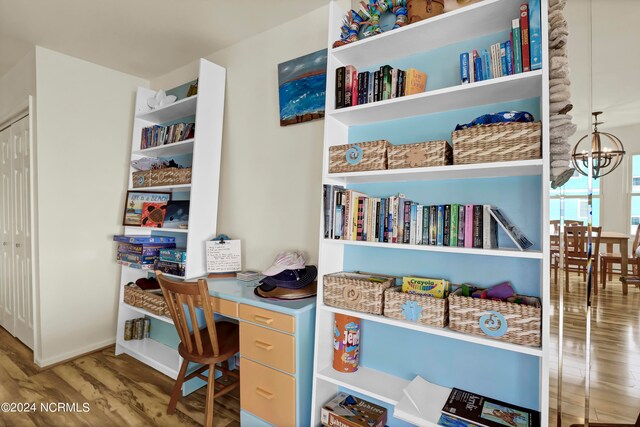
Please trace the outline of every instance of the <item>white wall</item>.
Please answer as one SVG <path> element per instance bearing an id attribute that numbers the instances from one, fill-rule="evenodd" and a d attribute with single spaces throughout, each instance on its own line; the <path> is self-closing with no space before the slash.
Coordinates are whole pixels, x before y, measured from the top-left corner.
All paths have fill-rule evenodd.
<path id="1" fill-rule="evenodd" d="M 40 332 L 36 337 L 36 361 L 41 365 L 48 365 L 115 342 L 119 271 L 119 266 L 115 263 L 112 236 L 120 232 L 128 177 L 134 96 L 137 86 L 148 86 L 148 81 L 36 46 L 37 132 L 36 152 L 38 181 L 37 204 L 38 210 L 37 225 L 38 229 Z"/>
<path id="2" fill-rule="evenodd" d="M 27 105 L 29 95 L 35 95 L 36 88 L 35 69 L 35 49 L 19 61 L 5 74 L 0 77 L 0 125 L 17 112 L 16 109 L 21 109 Z"/>
<path id="3" fill-rule="evenodd" d="M 242 240 L 244 268 L 263 269 L 269 265 L 278 251 L 288 249 L 300 249 L 307 252 L 311 263 L 317 263 L 321 194 L 321 170 L 324 120 L 319 120 L 283 127 L 279 126 L 277 64 L 325 48 L 327 44 L 328 5 L 308 14 L 205 57 L 226 68 L 227 76 L 218 221 L 217 231 Z M 196 78 L 198 64 L 195 62 L 151 81 L 153 89 L 170 88 Z"/>

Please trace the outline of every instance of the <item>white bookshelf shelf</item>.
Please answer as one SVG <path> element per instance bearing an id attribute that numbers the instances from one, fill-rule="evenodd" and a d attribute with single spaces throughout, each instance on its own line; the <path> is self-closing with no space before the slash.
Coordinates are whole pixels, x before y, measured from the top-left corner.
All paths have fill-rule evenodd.
<path id="1" fill-rule="evenodd" d="M 129 188 L 129 191 L 187 191 L 191 189 L 191 184 L 175 184 L 177 185 L 155 186 L 147 187 Z"/>
<path id="2" fill-rule="evenodd" d="M 475 255 L 484 256 L 492 256 L 518 258 L 533 259 L 542 259 L 544 253 L 534 250 L 521 251 L 517 249 L 488 249 L 470 248 L 443 246 L 402 244 L 394 243 L 374 242 L 328 239 L 324 239 L 325 244 L 356 246 L 374 247 L 398 250 L 408 250 L 434 252 Z"/>
<path id="3" fill-rule="evenodd" d="M 143 112 L 136 114 L 136 118 L 153 123 L 162 123 L 175 120 L 196 114 L 197 95 L 177 101 L 172 104 L 153 110 Z"/>
<path id="4" fill-rule="evenodd" d="M 137 312 L 144 316 L 146 316 L 168 323 L 172 324 L 174 323 L 172 319 L 167 317 L 155 314 L 149 311 L 139 307 L 135 307 L 131 305 L 121 302 L 121 307 L 126 310 L 126 309 Z"/>
<path id="5" fill-rule="evenodd" d="M 479 336 L 461 333 L 447 328 L 440 328 L 423 325 L 413 322 L 398 320 L 379 315 L 370 314 L 319 304 L 318 309 L 334 313 L 338 313 L 356 317 L 366 320 L 389 325 L 400 328 L 412 330 L 432 335 L 441 336 L 457 340 L 519 353 L 525 354 L 536 357 L 541 357 L 543 353 L 542 349 L 513 344 L 491 339 L 485 338 Z"/>
<path id="6" fill-rule="evenodd" d="M 147 227 L 135 226 L 126 226 L 126 230 L 133 232 L 152 231 L 156 232 L 169 233 L 177 233 L 184 234 L 188 233 L 188 229 L 168 228 Z"/>
<path id="7" fill-rule="evenodd" d="M 148 338 L 142 340 L 118 341 L 118 345 L 124 349 L 128 354 L 144 363 L 169 376 L 176 379 L 180 364 L 178 352 L 174 349 L 154 340 Z"/>
<path id="8" fill-rule="evenodd" d="M 334 183 L 339 183 L 345 185 L 368 183 L 436 180 L 453 179 L 468 179 L 519 176 L 542 175 L 543 163 L 542 159 L 535 160 L 513 161 L 463 165 L 454 165 L 431 167 L 414 168 L 342 173 L 333 173 L 325 175 L 325 181 L 330 180 Z"/>
<path id="9" fill-rule="evenodd" d="M 361 125 L 441 112 L 484 105 L 489 102 L 496 103 L 539 97 L 542 78 L 542 70 L 537 70 L 524 73 L 496 78 L 488 80 L 423 92 L 418 94 L 344 108 L 331 110 L 326 114 L 345 125 Z"/>
<path id="10" fill-rule="evenodd" d="M 135 155 L 146 156 L 152 156 L 156 157 L 173 156 L 179 155 L 188 154 L 193 152 L 194 139 L 192 137 L 191 139 L 155 147 L 146 148 L 146 149 L 135 150 L 131 153 Z"/>
<path id="11" fill-rule="evenodd" d="M 392 405 L 396 405 L 403 395 L 403 390 L 409 385 L 410 381 L 376 370 L 364 367 L 359 367 L 357 371 L 352 373 L 342 373 L 334 370 L 332 366 L 328 366 L 318 371 L 317 378 L 333 383 L 338 386 L 344 387 L 359 393 L 362 393 L 373 398 Z"/>
<path id="12" fill-rule="evenodd" d="M 500 31 L 506 31 L 511 30 L 509 24 L 513 18 L 519 16 L 519 6 L 521 2 L 516 2 L 509 0 L 485 0 L 481 2 L 425 20 L 339 47 L 330 49 L 330 54 L 338 61 L 345 65 L 353 65 L 357 68 L 377 64 L 382 60 L 388 61 L 409 56 L 426 50 L 430 50 L 457 43 L 461 41 L 473 39 Z M 384 52 L 383 60 L 379 55 L 372 55 L 371 52 Z M 422 39 L 429 43 L 420 43 Z"/>

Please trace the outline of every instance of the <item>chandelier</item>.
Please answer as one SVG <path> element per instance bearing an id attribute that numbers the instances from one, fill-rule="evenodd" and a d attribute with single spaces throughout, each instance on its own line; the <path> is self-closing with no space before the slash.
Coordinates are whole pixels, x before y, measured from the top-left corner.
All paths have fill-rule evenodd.
<path id="1" fill-rule="evenodd" d="M 573 164 L 576 170 L 583 175 L 588 176 L 588 167 L 589 157 L 592 156 L 593 164 L 593 178 L 596 179 L 610 173 L 618 167 L 621 163 L 625 153 L 623 145 L 619 138 L 609 133 L 598 131 L 597 126 L 605 122 L 598 122 L 598 115 L 603 114 L 602 112 L 593 112 L 594 119 L 590 150 L 586 149 L 581 149 L 581 143 L 588 138 L 588 134 L 582 137 L 574 147 L 572 155 Z M 586 143 L 584 145 L 588 147 Z"/>

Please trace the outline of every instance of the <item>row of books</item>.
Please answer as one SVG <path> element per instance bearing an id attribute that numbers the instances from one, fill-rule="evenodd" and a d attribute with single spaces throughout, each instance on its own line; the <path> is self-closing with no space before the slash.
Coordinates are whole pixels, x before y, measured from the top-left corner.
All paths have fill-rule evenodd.
<path id="1" fill-rule="evenodd" d="M 426 87 L 427 74 L 411 67 L 405 71 L 387 65 L 381 66 L 379 70 L 370 72 L 366 71 L 358 73 L 355 67 L 351 65 L 336 68 L 336 81 L 335 85 L 336 109 L 375 102 L 424 92 Z"/>
<path id="2" fill-rule="evenodd" d="M 456 204 L 432 205 L 421 204 L 410 200 L 402 193 L 386 198 L 370 197 L 363 193 L 340 186 L 324 185 L 324 237 L 329 239 L 444 246 L 490 249 L 498 248 L 498 223 L 521 251 L 534 245 L 497 207 L 489 205 Z"/>
<path id="3" fill-rule="evenodd" d="M 192 138 L 195 130 L 195 123 L 178 123 L 167 126 L 156 125 L 143 128 L 141 134 L 141 144 L 140 148 L 143 149 L 165 145 L 186 140 Z"/>
<path id="4" fill-rule="evenodd" d="M 460 81 L 464 84 L 540 69 L 542 65 L 542 47 L 540 13 L 540 0 L 530 0 L 529 3 L 525 3 L 520 6 L 520 17 L 512 20 L 511 25 L 510 39 L 504 42 L 491 45 L 489 49 L 483 49 L 479 54 L 477 50 L 460 53 Z"/>

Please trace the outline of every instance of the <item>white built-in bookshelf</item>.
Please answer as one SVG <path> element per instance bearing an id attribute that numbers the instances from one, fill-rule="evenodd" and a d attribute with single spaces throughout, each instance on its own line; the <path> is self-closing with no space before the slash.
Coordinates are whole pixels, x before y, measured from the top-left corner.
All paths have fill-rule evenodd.
<path id="1" fill-rule="evenodd" d="M 122 228 L 125 235 L 162 235 L 176 237 L 177 247 L 187 247 L 186 277 L 169 276 L 178 279 L 192 279 L 206 275 L 205 241 L 215 237 L 217 216 L 226 69 L 201 58 L 199 65 L 198 84 L 198 94 L 187 98 L 181 99 L 172 104 L 152 110 L 147 105 L 147 100 L 155 96 L 156 92 L 146 88 L 139 88 L 136 95 L 131 154 L 131 160 L 147 157 L 171 158 L 175 156 L 189 159 L 192 169 L 192 179 L 190 184 L 183 184 L 151 187 L 133 188 L 132 174 L 135 170 L 130 168 L 128 189 L 132 191 L 170 192 L 173 200 L 190 200 L 188 229 L 154 228 L 127 226 Z M 171 324 L 171 319 L 124 303 L 124 286 L 128 283 L 147 276 L 149 272 L 122 265 L 116 340 L 116 354 L 126 353 L 171 377 L 176 379 L 181 362 L 177 350 L 150 338 L 139 340 L 124 341 L 124 324 L 126 320 L 146 316 Z M 157 124 L 170 123 L 183 120 L 195 122 L 194 138 L 161 146 L 141 149 L 141 133 L 143 128 Z"/>
<path id="2" fill-rule="evenodd" d="M 547 48 L 543 47 L 543 69 L 469 84 L 428 89 L 425 93 L 335 110 L 335 71 L 339 66 L 353 65 L 360 71 L 375 69 L 379 66 L 400 61 L 401 66 L 411 66 L 411 57 L 438 50 L 441 59 L 450 45 L 470 43 L 508 29 L 512 19 L 518 17 L 521 0 L 485 0 L 478 3 L 391 31 L 333 49 L 332 43 L 338 39 L 344 12 L 334 0 L 330 4 L 327 71 L 327 91 L 323 159 L 323 184 L 344 186 L 366 192 L 379 190 L 375 197 L 385 197 L 421 187 L 432 188 L 440 182 L 451 187 L 450 203 L 468 203 L 455 193 L 468 184 L 490 195 L 502 192 L 527 192 L 532 205 L 518 208 L 536 213 L 523 216 L 535 232 L 536 245 L 532 250 L 522 251 L 507 248 L 491 249 L 415 245 L 324 239 L 324 210 L 320 214 L 319 279 L 316 321 L 312 425 L 320 426 L 320 408 L 339 391 L 351 392 L 388 405 L 391 409 L 389 425 L 400 422 L 391 418 L 393 410 L 415 373 L 408 368 L 397 368 L 408 360 L 422 359 L 425 365 L 436 364 L 441 368 L 424 369 L 420 376 L 439 386 L 465 388 L 465 384 L 450 380 L 437 371 L 455 372 L 457 365 L 472 382 L 483 384 L 470 391 L 518 404 L 524 401 L 536 401 L 543 425 L 547 425 L 549 392 L 549 349 L 550 311 L 548 217 L 548 183 L 549 169 Z M 520 265 L 532 284 L 528 292 L 540 298 L 542 305 L 542 346 L 537 348 L 518 345 L 441 328 L 328 306 L 323 303 L 322 276 L 366 265 L 369 272 L 398 275 L 393 267 L 406 257 L 425 265 L 430 263 L 449 264 L 456 273 L 482 282 L 482 263 L 504 268 L 514 277 L 503 277 L 517 284 Z M 395 129 L 393 122 L 434 115 L 442 116 L 460 110 L 476 111 L 486 105 L 507 105 L 538 98 L 536 120 L 543 122 L 542 159 L 534 160 L 329 174 L 329 147 L 367 140 L 353 140 L 363 134 L 362 127 L 371 126 L 384 132 L 386 124 Z M 339 373 L 332 368 L 334 313 L 351 315 L 362 319 L 360 347 L 361 365 L 356 373 Z M 547 2 L 542 0 L 542 45 L 547 46 Z M 476 372 L 464 366 L 476 358 L 486 361 Z M 427 424 L 436 426 L 440 411 L 424 415 Z M 440 387 L 434 387 L 433 399 L 444 402 L 447 396 Z M 518 368 L 538 371 L 533 375 L 519 375 Z M 437 347 L 438 360 L 432 360 L 429 345 Z M 449 57 L 457 58 L 462 49 L 454 47 Z M 515 372 L 502 372 L 502 360 Z M 390 132 L 368 140 L 389 138 Z M 457 72 L 457 62 L 452 62 L 451 73 Z M 509 182 L 505 190 L 495 183 Z M 388 340 L 383 345 L 375 340 Z"/>

